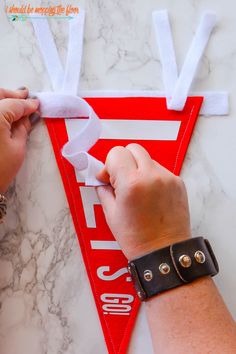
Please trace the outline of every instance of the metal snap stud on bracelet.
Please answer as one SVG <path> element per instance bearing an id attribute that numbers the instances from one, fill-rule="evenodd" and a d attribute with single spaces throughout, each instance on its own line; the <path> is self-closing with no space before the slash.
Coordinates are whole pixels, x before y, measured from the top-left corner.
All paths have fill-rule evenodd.
<path id="1" fill-rule="evenodd" d="M 206 259 L 205 254 L 201 251 L 199 250 L 195 252 L 194 257 L 197 262 L 201 264 L 202 264 L 204 263 Z"/>
<path id="2" fill-rule="evenodd" d="M 168 274 L 170 271 L 170 266 L 166 263 L 161 263 L 159 267 L 159 271 L 164 275 Z"/>
<path id="3" fill-rule="evenodd" d="M 145 270 L 144 273 L 144 279 L 149 282 L 150 281 L 153 279 L 153 274 L 151 270 Z"/>
<path id="4" fill-rule="evenodd" d="M 179 257 L 179 261 L 182 267 L 187 268 L 189 268 L 190 267 L 192 263 L 191 258 L 187 255 L 183 255 Z"/>

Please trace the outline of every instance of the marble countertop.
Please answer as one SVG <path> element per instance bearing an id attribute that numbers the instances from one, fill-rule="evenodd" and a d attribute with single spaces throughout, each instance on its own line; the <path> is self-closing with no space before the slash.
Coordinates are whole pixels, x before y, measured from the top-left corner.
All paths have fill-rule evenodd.
<path id="1" fill-rule="evenodd" d="M 235 16 L 236 6 L 234 0 L 180 0 L 176 1 L 168 0 L 86 0 L 82 1 L 60 1 L 64 4 L 81 5 L 87 10 L 81 90 L 117 89 L 134 89 L 162 90 L 161 68 L 151 29 L 151 12 L 156 9 L 169 9 L 175 41 L 178 63 L 182 64 L 200 17 L 204 10 L 214 10 L 219 18 L 219 24 L 212 37 L 194 85 L 195 90 L 225 90 L 230 92 L 230 115 L 226 117 L 200 117 L 191 142 L 182 172 L 182 176 L 188 188 L 194 235 L 206 235 L 212 242 L 220 264 L 220 273 L 215 280 L 232 314 L 236 319 L 236 285 L 234 269 L 235 265 L 236 228 L 236 107 L 234 100 L 236 93 L 236 27 Z M 61 180 L 45 125 L 42 121 L 30 135 L 26 160 L 9 192 L 10 201 L 6 223 L 0 227 L 0 354 L 103 354 L 107 353 L 95 306 Z M 9 22 L 4 11 L 4 6 L 13 3 L 7 0 L 0 3 L 0 87 L 15 88 L 24 85 L 33 90 L 50 90 L 50 82 L 39 53 L 31 24 Z M 128 354 L 153 353 L 143 308 L 141 309 Z M 67 23 L 51 19 L 51 24 L 61 56 L 65 59 L 67 38 Z M 41 1 L 30 1 L 32 5 Z M 13 1 L 16 6 L 21 1 Z"/>

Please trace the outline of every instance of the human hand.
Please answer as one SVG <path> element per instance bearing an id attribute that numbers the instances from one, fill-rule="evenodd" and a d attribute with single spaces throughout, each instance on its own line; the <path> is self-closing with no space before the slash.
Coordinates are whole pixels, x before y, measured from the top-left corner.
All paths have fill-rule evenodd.
<path id="1" fill-rule="evenodd" d="M 27 99 L 29 93 L 27 89 L 23 88 L 15 91 L 0 89 L 0 193 L 5 193 L 22 164 L 25 155 L 26 143 L 28 134 L 31 130 L 33 121 L 37 115 L 36 111 L 39 105 L 39 101 L 36 99 Z M 29 118 L 29 116 L 34 113 L 36 114 Z"/>
<path id="2" fill-rule="evenodd" d="M 139 145 L 135 144 L 131 144 L 126 147 L 115 147 L 109 153 L 106 160 L 105 167 L 99 174 L 97 178 L 103 182 L 110 183 L 110 186 L 105 186 L 97 187 L 97 192 L 103 208 L 107 222 L 111 230 L 121 247 L 126 257 L 131 260 L 155 250 L 190 237 L 190 220 L 188 202 L 186 190 L 183 181 L 178 177 L 174 175 L 151 158 L 147 151 Z"/>

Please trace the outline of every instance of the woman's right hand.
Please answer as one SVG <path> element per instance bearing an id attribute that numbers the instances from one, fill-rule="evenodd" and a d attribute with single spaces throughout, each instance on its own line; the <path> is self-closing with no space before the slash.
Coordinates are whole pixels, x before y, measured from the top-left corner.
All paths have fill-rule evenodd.
<path id="1" fill-rule="evenodd" d="M 189 238 L 191 234 L 190 229 L 190 222 L 188 202 L 186 190 L 183 181 L 152 159 L 148 153 L 142 146 L 135 144 L 131 144 L 125 147 L 116 147 L 111 150 L 107 157 L 104 170 L 101 171 L 97 177 L 103 182 L 110 184 L 110 186 L 102 186 L 97 188 L 98 195 L 102 204 L 108 225 L 121 247 L 124 253 L 129 260 L 136 258 L 152 251 L 169 245 L 176 242 Z"/>

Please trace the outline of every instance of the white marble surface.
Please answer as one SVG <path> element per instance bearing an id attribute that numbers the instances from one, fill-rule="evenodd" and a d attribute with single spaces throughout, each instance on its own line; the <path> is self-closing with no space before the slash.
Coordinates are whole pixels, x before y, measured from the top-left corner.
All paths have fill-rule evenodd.
<path id="1" fill-rule="evenodd" d="M 83 5 L 87 12 L 81 89 L 163 89 L 160 65 L 150 24 L 152 10 L 166 8 L 170 10 L 178 60 L 181 65 L 201 14 L 206 8 L 217 12 L 219 19 L 219 25 L 212 38 L 194 86 L 195 90 L 229 90 L 231 99 L 231 114 L 227 117 L 200 117 L 191 143 L 182 173 L 188 187 L 194 235 L 206 235 L 213 244 L 220 263 L 221 273 L 215 280 L 235 319 L 236 313 L 235 250 L 236 242 L 236 106 L 236 43 L 235 0 L 158 0 L 85 0 L 80 2 L 74 1 L 62 1 L 57 3 Z M 62 184 L 46 129 L 42 121 L 32 133 L 29 140 L 27 158 L 14 184 L 9 192 L 10 202 L 6 224 L 0 227 L 0 354 L 105 354 L 106 350 L 90 288 L 69 211 Z M 50 83 L 37 48 L 31 25 L 27 23 L 9 23 L 4 12 L 4 5 L 14 2 L 1 0 L 0 31 L 0 87 L 15 88 L 26 84 L 31 90 L 50 90 Z M 153 353 L 143 313 L 137 323 L 128 354 Z M 63 59 L 66 52 L 67 24 L 52 19 L 51 24 Z M 51 2 L 30 1 L 31 4 L 46 4 Z M 15 6 L 21 1 L 14 1 Z"/>

